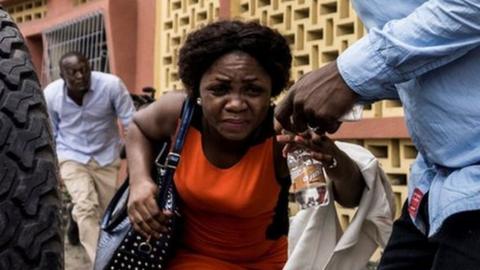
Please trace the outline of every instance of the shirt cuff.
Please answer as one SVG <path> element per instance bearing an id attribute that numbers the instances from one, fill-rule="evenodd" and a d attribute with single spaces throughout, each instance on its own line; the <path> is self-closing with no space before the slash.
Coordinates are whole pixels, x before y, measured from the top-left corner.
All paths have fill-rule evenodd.
<path id="1" fill-rule="evenodd" d="M 130 120 L 123 120 L 123 119 L 121 120 L 122 126 L 123 129 L 126 130 L 127 130 L 129 125 L 131 122 L 131 117 Z"/>
<path id="2" fill-rule="evenodd" d="M 360 95 L 360 101 L 365 101 L 378 100 L 389 94 L 387 89 L 391 88 L 392 82 L 396 76 L 391 68 L 386 65 L 384 58 L 380 53 L 383 40 L 377 40 L 373 43 L 370 39 L 370 35 L 366 35 L 343 52 L 337 59 L 337 66 L 340 74 L 350 88 L 355 92 Z"/>

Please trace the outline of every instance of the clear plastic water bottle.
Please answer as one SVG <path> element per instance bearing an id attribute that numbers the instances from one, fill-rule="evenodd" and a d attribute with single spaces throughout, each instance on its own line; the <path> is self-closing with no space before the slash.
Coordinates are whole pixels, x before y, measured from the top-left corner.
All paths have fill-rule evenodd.
<path id="1" fill-rule="evenodd" d="M 299 204 L 301 209 L 305 209 L 314 206 L 326 206 L 329 202 L 329 196 L 326 181 L 324 176 L 322 163 L 314 159 L 308 150 L 301 148 L 297 148 L 287 153 L 287 161 L 292 181 L 292 189 L 294 193 L 296 202 Z"/>

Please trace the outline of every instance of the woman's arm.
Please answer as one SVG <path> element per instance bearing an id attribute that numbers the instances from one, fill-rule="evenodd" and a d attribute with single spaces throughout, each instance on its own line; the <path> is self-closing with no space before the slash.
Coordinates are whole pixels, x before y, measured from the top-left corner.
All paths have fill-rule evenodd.
<path id="1" fill-rule="evenodd" d="M 185 98 L 185 94 L 181 93 L 173 93 L 171 94 L 166 94 L 160 99 L 146 108 L 136 113 L 128 129 L 126 144 L 127 158 L 129 171 L 130 191 L 128 205 L 128 213 L 135 229 L 147 237 L 151 235 L 158 237 L 160 233 L 166 229 L 164 223 L 170 213 L 163 213 L 159 208 L 155 200 L 155 196 L 158 192 L 158 188 L 151 177 L 151 169 L 154 158 L 153 150 L 156 142 L 170 137 L 176 129 L 176 122 L 180 113 L 182 104 Z"/>
<path id="2" fill-rule="evenodd" d="M 322 161 L 325 165 L 325 172 L 332 181 L 333 185 L 333 191 L 337 202 L 345 207 L 355 207 L 359 204 L 365 185 L 365 181 L 361 172 L 357 165 L 346 153 L 339 149 L 331 139 L 326 136 L 319 136 L 312 142 L 316 145 L 320 145 L 324 149 L 329 149 L 322 152 L 314 152 L 314 158 Z M 333 160 L 334 158 L 336 162 L 336 166 L 329 167 L 329 165 L 334 165 Z"/>

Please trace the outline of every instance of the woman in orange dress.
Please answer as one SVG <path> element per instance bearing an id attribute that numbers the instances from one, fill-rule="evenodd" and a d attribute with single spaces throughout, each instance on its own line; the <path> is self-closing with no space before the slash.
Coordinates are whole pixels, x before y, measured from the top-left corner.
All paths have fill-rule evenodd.
<path id="1" fill-rule="evenodd" d="M 158 208 L 154 198 L 159 190 L 150 177 L 150 165 L 153 159 L 151 150 L 156 142 L 169 137 L 174 133 L 182 105 L 186 98 L 195 99 L 196 105 L 193 119 L 187 134 L 179 165 L 175 174 L 175 184 L 182 200 L 181 211 L 185 222 L 179 246 L 174 257 L 169 264 L 169 269 L 281 269 L 287 260 L 288 206 L 288 192 L 290 181 L 286 161 L 282 155 L 282 147 L 275 139 L 272 99 L 278 95 L 288 84 L 292 57 L 286 39 L 276 31 L 256 23 L 247 23 L 236 21 L 223 21 L 208 25 L 190 34 L 180 51 L 179 64 L 179 75 L 187 91 L 167 94 L 150 106 L 136 114 L 128 130 L 127 147 L 130 176 L 129 216 L 136 230 L 147 236 L 158 237 L 165 228 L 165 222 L 171 214 Z M 351 205 L 358 203 L 364 184 L 360 172 L 354 163 L 327 138 L 315 135 L 306 144 L 316 151 L 317 158 L 328 164 L 334 156 L 340 165 L 327 172 L 334 181 L 336 199 L 341 203 Z"/>

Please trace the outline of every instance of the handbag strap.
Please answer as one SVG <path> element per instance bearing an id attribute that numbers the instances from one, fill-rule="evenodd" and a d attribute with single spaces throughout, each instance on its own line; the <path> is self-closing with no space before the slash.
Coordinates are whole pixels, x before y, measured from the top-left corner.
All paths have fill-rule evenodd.
<path id="1" fill-rule="evenodd" d="M 190 124 L 193 114 L 194 106 L 191 98 L 187 98 L 184 103 L 182 110 L 180 126 L 178 131 L 176 134 L 173 146 L 166 159 L 165 163 L 165 167 L 170 169 L 174 172 L 180 160 L 180 153 L 183 147 L 184 142 L 186 134 Z"/>
<path id="2" fill-rule="evenodd" d="M 159 177 L 158 181 L 163 181 L 163 183 L 156 183 L 162 187 L 160 191 L 159 197 L 157 198 L 159 203 L 163 202 L 164 204 L 169 202 L 168 197 L 168 191 L 172 186 L 175 190 L 173 182 L 173 176 L 178 165 L 181 157 L 180 153 L 183 147 L 186 135 L 193 115 L 194 107 L 194 103 L 191 98 L 187 98 L 183 105 L 178 131 L 176 133 L 174 141 L 170 151 L 167 156 L 163 165 L 161 165 L 156 162 L 156 165 L 162 167 L 165 171 L 163 177 Z M 167 209 L 170 207 L 167 205 Z"/>

